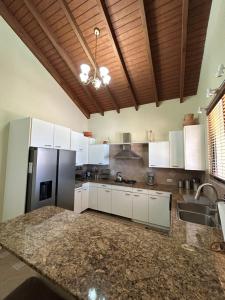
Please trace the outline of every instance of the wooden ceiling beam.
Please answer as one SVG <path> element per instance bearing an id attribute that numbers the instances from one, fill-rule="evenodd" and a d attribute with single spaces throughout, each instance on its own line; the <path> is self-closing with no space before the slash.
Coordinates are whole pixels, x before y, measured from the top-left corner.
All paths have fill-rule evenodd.
<path id="1" fill-rule="evenodd" d="M 130 89 L 132 95 L 132 99 L 134 104 L 135 109 L 138 110 L 138 101 L 137 96 L 135 91 L 126 66 L 120 47 L 114 30 L 111 21 L 110 16 L 109 14 L 104 0 L 97 0 L 98 6 L 99 6 L 101 15 L 104 20 L 105 21 L 107 30 L 114 49 L 114 51 L 121 64 Z"/>
<path id="2" fill-rule="evenodd" d="M 188 16 L 189 0 L 183 0 L 182 3 L 182 22 L 181 41 L 181 52 L 180 71 L 180 103 L 183 103 L 184 99 L 184 89 L 185 71 L 186 54 L 187 50 L 187 32 L 188 20 Z"/>
<path id="3" fill-rule="evenodd" d="M 81 111 L 88 119 L 90 118 L 90 114 L 89 110 L 85 107 L 84 106 L 79 98 L 65 81 L 54 67 L 48 60 L 41 50 L 31 38 L 21 25 L 16 19 L 14 15 L 9 11 L 5 4 L 1 1 L 0 2 L 0 14 L 9 25 L 31 51 L 47 70 L 58 83 L 64 90 L 67 94 L 78 107 Z"/>
<path id="4" fill-rule="evenodd" d="M 30 0 L 23 0 L 26 5 L 28 9 L 40 26 L 51 42 L 53 46 L 54 46 L 58 53 L 71 71 L 74 75 L 77 81 L 80 83 L 79 74 L 78 76 L 77 71 L 70 57 L 67 53 L 61 46 L 57 40 L 57 39 L 54 33 L 47 25 L 45 21 L 41 15 L 37 10 L 36 8 Z M 101 106 L 98 102 L 97 100 L 89 89 L 84 87 L 82 84 L 81 86 L 88 99 L 92 102 L 93 102 L 99 112 L 104 116 L 104 112 Z"/>
<path id="5" fill-rule="evenodd" d="M 98 66 L 84 37 L 72 13 L 70 10 L 68 5 L 66 1 L 64 0 L 58 0 L 59 3 L 63 10 L 68 21 L 72 28 L 72 29 L 80 43 L 87 57 L 94 69 L 97 69 L 97 73 L 99 77 L 100 75 L 98 71 Z M 120 112 L 120 109 L 118 104 L 115 98 L 110 90 L 108 86 L 106 86 L 105 89 L 115 108 L 118 113 Z"/>
<path id="6" fill-rule="evenodd" d="M 149 27 L 147 24 L 146 15 L 145 11 L 144 0 L 139 0 L 140 6 L 141 16 L 143 27 L 147 48 L 148 56 L 148 61 L 149 67 L 151 71 L 152 75 L 152 84 L 153 88 L 154 100 L 156 104 L 157 107 L 159 107 L 159 103 L 158 92 L 156 82 L 156 77 L 153 62 L 151 46 L 150 40 L 150 36 Z"/>

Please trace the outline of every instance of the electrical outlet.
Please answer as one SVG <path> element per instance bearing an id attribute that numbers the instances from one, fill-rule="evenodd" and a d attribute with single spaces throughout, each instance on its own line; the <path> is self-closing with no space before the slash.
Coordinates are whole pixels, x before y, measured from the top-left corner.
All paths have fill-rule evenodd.
<path id="1" fill-rule="evenodd" d="M 168 177 L 166 181 L 169 183 L 172 183 L 173 181 L 173 179 L 169 178 Z"/>

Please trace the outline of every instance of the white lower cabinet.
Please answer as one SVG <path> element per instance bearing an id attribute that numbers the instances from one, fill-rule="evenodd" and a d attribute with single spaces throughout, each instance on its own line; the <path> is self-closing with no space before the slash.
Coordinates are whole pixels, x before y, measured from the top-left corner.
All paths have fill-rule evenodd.
<path id="1" fill-rule="evenodd" d="M 129 218 L 132 218 L 132 193 L 126 191 L 122 191 L 112 190 L 112 212 L 113 214 Z"/>
<path id="2" fill-rule="evenodd" d="M 82 206 L 81 204 L 82 211 L 83 211 L 89 208 L 89 189 L 88 184 L 84 184 L 82 187 Z"/>
<path id="3" fill-rule="evenodd" d="M 89 208 L 96 210 L 98 210 L 98 189 L 97 185 L 95 185 L 91 183 L 90 182 L 89 191 Z"/>
<path id="4" fill-rule="evenodd" d="M 75 189 L 74 196 L 74 211 L 77 213 L 81 213 L 82 209 L 82 188 L 77 188 L 79 189 Z"/>
<path id="5" fill-rule="evenodd" d="M 100 188 L 98 190 L 98 210 L 101 211 L 108 213 L 111 213 L 111 191 L 110 189 Z"/>
<path id="6" fill-rule="evenodd" d="M 148 223 L 148 200 L 149 202 L 148 196 L 147 194 L 133 193 L 132 195 L 133 213 L 132 218 L 135 220 L 142 222 Z"/>
<path id="7" fill-rule="evenodd" d="M 149 206 L 148 210 L 149 214 L 149 223 L 160 226 L 166 227 L 170 227 L 170 197 L 166 196 L 149 195 Z"/>

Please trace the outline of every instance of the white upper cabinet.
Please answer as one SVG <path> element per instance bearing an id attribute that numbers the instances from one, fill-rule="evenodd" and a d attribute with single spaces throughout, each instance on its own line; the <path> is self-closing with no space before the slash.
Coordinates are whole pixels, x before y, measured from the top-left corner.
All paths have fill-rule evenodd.
<path id="1" fill-rule="evenodd" d="M 195 170 L 204 171 L 205 169 L 205 144 L 204 129 L 202 125 L 192 125 L 188 126 L 184 126 L 184 149 L 185 165 L 185 169 L 188 170 Z"/>
<path id="2" fill-rule="evenodd" d="M 170 158 L 170 168 L 184 168 L 184 146 L 183 131 L 181 130 L 179 131 L 170 131 L 169 134 Z"/>
<path id="3" fill-rule="evenodd" d="M 164 141 L 162 142 L 150 142 L 149 145 L 149 167 L 156 167 L 165 168 L 169 168 L 169 143 L 168 141 Z"/>
<path id="4" fill-rule="evenodd" d="M 102 165 L 108 165 L 109 163 L 109 145 L 107 144 L 93 144 L 89 145 L 89 151 L 88 162 L 89 164 Z"/>
<path id="5" fill-rule="evenodd" d="M 70 129 L 63 126 L 58 125 L 54 125 L 54 148 L 59 149 L 71 150 L 70 149 L 70 134 L 71 130 Z"/>
<path id="6" fill-rule="evenodd" d="M 53 148 L 54 142 L 54 124 L 48 122 L 33 118 L 32 121 L 31 136 L 31 140 L 30 145 L 34 147 L 40 147 Z"/>
<path id="7" fill-rule="evenodd" d="M 77 151 L 76 152 L 76 166 L 78 166 L 83 165 L 88 163 L 88 145 L 89 139 L 82 134 L 77 132 L 71 131 L 71 150 Z"/>

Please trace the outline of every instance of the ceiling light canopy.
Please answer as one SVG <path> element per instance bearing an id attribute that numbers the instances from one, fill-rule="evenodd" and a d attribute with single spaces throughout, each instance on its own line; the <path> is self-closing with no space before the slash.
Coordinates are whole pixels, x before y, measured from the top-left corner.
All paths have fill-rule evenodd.
<path id="1" fill-rule="evenodd" d="M 103 66 L 98 69 L 100 70 L 97 70 L 97 64 L 96 60 L 97 52 L 97 41 L 99 34 L 100 36 L 100 31 L 98 27 L 94 28 L 94 33 L 96 37 L 95 53 L 94 58 L 95 65 L 93 74 L 90 73 L 91 69 L 89 65 L 87 64 L 81 64 L 80 69 L 81 69 L 80 78 L 81 82 L 86 85 L 90 84 L 90 83 L 96 88 L 94 89 L 98 89 L 102 86 L 107 86 L 109 83 L 111 79 L 108 68 L 107 68 Z"/>

